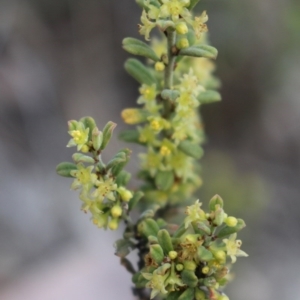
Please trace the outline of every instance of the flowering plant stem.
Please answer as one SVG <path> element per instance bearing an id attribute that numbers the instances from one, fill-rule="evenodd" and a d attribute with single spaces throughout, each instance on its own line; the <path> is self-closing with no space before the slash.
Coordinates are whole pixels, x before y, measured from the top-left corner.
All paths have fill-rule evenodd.
<path id="1" fill-rule="evenodd" d="M 92 222 L 100 228 L 116 230 L 121 222 L 126 223 L 123 237 L 115 242 L 116 255 L 120 257 L 121 263 L 132 276 L 133 294 L 141 300 L 151 299 L 182 300 L 229 300 L 222 290 L 230 280 L 230 263 L 235 263 L 237 256 L 248 256 L 241 249 L 242 242 L 236 239 L 238 231 L 245 227 L 244 220 L 226 215 L 222 198 L 216 194 L 209 202 L 207 213 L 201 208 L 202 204 L 194 198 L 194 192 L 202 185 L 198 161 L 203 153 L 204 133 L 198 106 L 222 100 L 217 90 L 219 81 L 213 76 L 214 66 L 212 60 L 217 58 L 217 50 L 208 44 L 206 36 L 208 18 L 205 10 L 199 17 L 194 17 L 192 10 L 199 0 L 136 0 L 142 9 L 140 32 L 149 41 L 151 31 L 156 27 L 162 34 L 160 40 L 152 39 L 151 44 L 132 38 L 124 38 L 122 47 L 129 53 L 147 58 L 147 64 L 131 58 L 126 61 L 125 68 L 129 74 L 141 84 L 138 102 L 141 108 L 126 108 L 121 114 L 126 124 L 138 125 L 135 129 L 122 132 L 120 137 L 127 142 L 136 143 L 145 147 L 145 152 L 140 154 L 140 168 L 138 176 L 142 181 L 142 185 L 131 191 L 127 186 L 132 175 L 124 170 L 132 152 L 128 149 L 120 149 L 111 160 L 106 163 L 101 160 L 101 155 L 109 143 L 116 124 L 108 121 L 103 130 L 99 130 L 93 118 L 85 117 L 78 121 L 72 120 L 68 123 L 71 138 L 67 146 L 76 146 L 78 152 L 72 155 L 74 163 L 65 162 L 58 165 L 57 170 L 59 175 L 73 178 L 72 189 L 79 190 L 79 197 L 82 202 L 82 210 L 91 214 Z M 137 250 L 138 262 L 135 268 L 127 256 L 132 250 Z M 131 218 L 131 212 L 138 208 L 139 214 L 137 219 Z"/>

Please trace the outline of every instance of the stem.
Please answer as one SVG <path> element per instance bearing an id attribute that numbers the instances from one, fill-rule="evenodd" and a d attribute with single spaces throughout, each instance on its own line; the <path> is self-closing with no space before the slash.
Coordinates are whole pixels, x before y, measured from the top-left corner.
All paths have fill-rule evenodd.
<path id="1" fill-rule="evenodd" d="M 175 61 L 175 56 L 173 53 L 173 47 L 175 46 L 176 36 L 176 32 L 173 30 L 172 29 L 168 29 L 167 32 L 167 38 L 168 46 L 167 44 L 168 50 L 168 65 L 166 66 L 165 73 L 165 77 L 164 88 L 167 89 L 171 89 L 173 85 L 173 77 Z"/>

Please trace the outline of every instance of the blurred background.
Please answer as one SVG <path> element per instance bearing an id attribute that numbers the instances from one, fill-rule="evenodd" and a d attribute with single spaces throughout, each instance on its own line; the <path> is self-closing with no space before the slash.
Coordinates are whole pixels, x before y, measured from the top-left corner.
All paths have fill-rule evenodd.
<path id="1" fill-rule="evenodd" d="M 55 167 L 60 161 L 69 161 L 72 150 L 65 148 L 68 138 L 66 121 L 88 115 L 94 117 L 101 129 L 109 119 L 119 124 L 117 132 L 124 128 L 119 115 L 122 108 L 135 105 L 138 85 L 124 72 L 122 66 L 127 55 L 121 48 L 121 39 L 127 36 L 138 37 L 137 28 L 140 12 L 134 0 L 0 0 L 0 264 L 0 300 L 76 300 L 123 299 L 132 299 L 130 275 L 119 265 L 119 259 L 114 256 L 113 242 L 121 235 L 121 231 L 113 233 L 100 230 L 91 224 L 89 217 L 81 213 L 77 193 L 69 191 L 70 182 L 55 175 Z M 206 153 L 203 163 L 204 186 L 199 192 L 199 197 L 205 204 L 216 192 L 225 199 L 228 212 L 244 218 L 248 226 L 241 234 L 244 243 L 243 248 L 251 257 L 239 260 L 234 269 L 238 275 L 227 291 L 231 299 L 242 300 L 300 299 L 300 262 L 299 258 L 300 236 L 300 58 L 300 2 L 296 0 L 202 0 L 198 11 L 207 10 L 209 15 L 210 40 L 219 51 L 217 74 L 223 84 L 222 88 L 223 102 L 202 107 L 207 136 Z M 136 155 L 139 150 L 135 149 L 128 169 L 134 172 L 138 166 Z M 113 151 L 125 145 L 115 138 L 110 146 Z"/>

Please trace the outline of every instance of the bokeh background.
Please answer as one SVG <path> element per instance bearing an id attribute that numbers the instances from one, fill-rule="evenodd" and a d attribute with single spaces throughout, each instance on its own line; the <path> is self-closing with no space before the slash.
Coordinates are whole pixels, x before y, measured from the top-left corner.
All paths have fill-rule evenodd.
<path id="1" fill-rule="evenodd" d="M 0 300 L 69 300 L 132 299 L 130 278 L 113 253 L 113 243 L 122 233 L 104 232 L 92 226 L 88 217 L 80 212 L 77 194 L 69 191 L 69 181 L 55 175 L 55 164 L 68 159 L 73 151 L 64 147 L 68 139 L 66 121 L 88 115 L 94 117 L 101 128 L 110 119 L 119 124 L 118 130 L 123 127 L 119 114 L 122 108 L 135 105 L 138 85 L 124 72 L 122 66 L 127 54 L 121 50 L 121 39 L 127 36 L 138 37 L 137 28 L 140 11 L 133 0 L 0 0 Z M 300 96 L 300 0 L 202 0 L 198 10 L 208 10 L 211 43 L 219 49 L 217 76 L 222 80 L 223 102 L 201 108 L 207 133 L 206 154 L 203 163 L 204 186 L 199 192 L 200 199 L 205 203 L 217 192 L 225 199 L 227 210 L 244 218 L 248 226 L 241 234 L 244 241 L 243 249 L 251 256 L 246 259 L 240 259 L 234 268 L 238 276 L 228 289 L 229 299 L 244 300 L 300 299 L 300 262 L 299 258 L 300 236 Z M 134 172 L 138 166 L 135 148 L 133 158 L 128 168 Z M 110 146 L 112 151 L 125 145 L 115 138 Z"/>

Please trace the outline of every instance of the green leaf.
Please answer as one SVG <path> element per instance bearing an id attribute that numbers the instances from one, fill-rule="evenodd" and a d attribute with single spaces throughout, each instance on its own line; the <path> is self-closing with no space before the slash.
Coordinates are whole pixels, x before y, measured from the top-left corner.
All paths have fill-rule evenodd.
<path id="1" fill-rule="evenodd" d="M 166 300 L 178 300 L 182 292 L 180 291 L 174 291 L 176 292 L 172 292 L 167 296 Z"/>
<path id="2" fill-rule="evenodd" d="M 217 49 L 211 46 L 202 44 L 202 45 L 193 46 L 186 48 L 182 49 L 179 51 L 179 55 L 197 57 L 203 57 L 212 59 L 216 59 L 218 53 Z"/>
<path id="3" fill-rule="evenodd" d="M 125 155 L 125 160 L 112 167 L 112 173 L 114 176 L 118 176 L 119 174 L 123 169 L 129 161 L 131 152 L 131 150 L 127 149 L 127 148 L 122 150 L 119 152 L 121 155 L 122 151 Z"/>
<path id="4" fill-rule="evenodd" d="M 191 142 L 187 140 L 180 142 L 178 149 L 187 155 L 192 157 L 196 159 L 200 159 L 202 157 L 203 153 L 203 149 L 198 145 Z"/>
<path id="5" fill-rule="evenodd" d="M 194 288 L 188 288 L 188 289 L 184 291 L 178 299 L 179 300 L 193 300 L 194 298 Z"/>
<path id="6" fill-rule="evenodd" d="M 125 267 L 128 272 L 132 274 L 135 274 L 136 272 L 132 264 L 129 260 L 124 257 L 122 257 L 121 260 L 121 265 Z"/>
<path id="7" fill-rule="evenodd" d="M 183 282 L 189 286 L 189 287 L 193 288 L 197 286 L 198 280 L 197 276 L 196 276 L 194 271 L 188 270 L 183 270 L 181 273 L 181 275 Z"/>
<path id="8" fill-rule="evenodd" d="M 171 238 L 169 232 L 165 229 L 161 229 L 157 234 L 158 241 L 160 245 L 164 251 L 165 254 L 168 255 L 168 253 L 174 249 L 173 246 Z"/>
<path id="9" fill-rule="evenodd" d="M 203 246 L 200 246 L 197 251 L 197 255 L 199 259 L 199 260 L 207 262 L 213 259 L 213 254 Z"/>
<path id="10" fill-rule="evenodd" d="M 94 158 L 91 157 L 83 154 L 81 153 L 74 153 L 72 156 L 73 160 L 77 163 L 85 163 L 94 164 L 95 162 Z"/>
<path id="11" fill-rule="evenodd" d="M 158 171 L 155 177 L 155 183 L 158 189 L 161 190 L 165 191 L 169 190 L 172 186 L 174 182 L 174 175 L 173 171 Z"/>
<path id="12" fill-rule="evenodd" d="M 141 222 L 138 226 L 139 231 L 146 237 L 148 238 L 150 236 L 156 236 L 159 230 L 159 228 L 155 220 L 148 218 Z"/>
<path id="13" fill-rule="evenodd" d="M 149 45 L 144 42 L 134 38 L 125 38 L 123 41 L 123 49 L 132 54 L 146 57 L 153 60 L 154 61 L 160 61 L 160 59 Z"/>
<path id="14" fill-rule="evenodd" d="M 180 92 L 177 90 L 172 90 L 166 89 L 162 91 L 161 95 L 164 100 L 174 101 L 180 96 Z"/>
<path id="15" fill-rule="evenodd" d="M 221 101 L 221 96 L 219 92 L 211 90 L 207 90 L 207 91 L 202 92 L 198 94 L 197 100 L 198 100 L 200 104 L 205 104 L 217 102 Z"/>
<path id="16" fill-rule="evenodd" d="M 150 245 L 150 253 L 151 257 L 155 260 L 155 262 L 159 264 L 163 261 L 164 257 L 164 253 L 163 250 L 161 246 L 157 244 L 153 245 Z"/>
<path id="17" fill-rule="evenodd" d="M 221 229 L 219 233 L 217 233 L 217 237 L 219 238 L 223 238 L 224 237 L 232 234 L 237 232 L 241 230 L 246 226 L 245 222 L 241 219 L 238 219 L 238 222 L 236 226 L 234 227 L 225 226 L 225 227 Z"/>
<path id="18" fill-rule="evenodd" d="M 165 31 L 169 28 L 171 28 L 175 29 L 175 23 L 173 21 L 167 20 L 157 20 L 156 23 L 159 28 L 161 31 Z"/>
<path id="19" fill-rule="evenodd" d="M 207 235 L 211 235 L 211 230 L 205 223 L 201 222 L 197 222 L 196 225 L 196 229 L 194 230 L 198 233 L 199 230 L 202 235 L 203 235 L 204 232 Z"/>
<path id="20" fill-rule="evenodd" d="M 124 141 L 127 142 L 131 143 L 135 143 L 142 144 L 139 140 L 140 134 L 137 130 L 124 130 L 119 134 L 119 138 Z"/>
<path id="21" fill-rule="evenodd" d="M 144 193 L 140 191 L 136 191 L 138 192 L 135 192 L 133 196 L 130 200 L 128 204 L 128 211 L 131 211 L 138 203 L 144 195 Z"/>
<path id="22" fill-rule="evenodd" d="M 105 149 L 109 142 L 112 136 L 113 132 L 113 131 L 117 125 L 117 124 L 110 121 L 105 125 L 105 126 L 103 130 L 103 139 L 101 147 L 101 150 Z"/>
<path id="23" fill-rule="evenodd" d="M 209 202 L 209 207 L 210 211 L 215 211 L 216 209 L 216 205 L 220 206 L 222 209 L 224 205 L 224 202 L 222 198 L 217 194 L 211 198 Z"/>
<path id="24" fill-rule="evenodd" d="M 130 180 L 131 178 L 131 174 L 125 171 L 121 171 L 118 175 L 116 179 L 116 184 L 119 186 L 126 186 Z"/>
<path id="25" fill-rule="evenodd" d="M 152 84 L 156 84 L 156 80 L 149 68 L 146 67 L 146 66 L 136 59 L 130 58 L 125 63 L 125 70 L 136 80 L 141 84 L 152 85 Z"/>
<path id="26" fill-rule="evenodd" d="M 77 170 L 77 166 L 75 164 L 67 162 L 63 162 L 59 164 L 58 164 L 56 168 L 56 171 L 58 175 L 65 177 L 69 177 L 73 178 L 75 177 L 71 175 L 71 171 L 76 170 Z"/>
<path id="27" fill-rule="evenodd" d="M 116 255 L 122 258 L 127 256 L 130 252 L 130 249 L 128 248 L 132 247 L 133 243 L 128 240 L 122 239 L 118 239 L 114 244 L 114 246 L 116 250 L 115 255 Z"/>
<path id="28" fill-rule="evenodd" d="M 92 140 L 92 134 L 93 130 L 96 126 L 95 120 L 91 117 L 84 117 L 79 120 L 79 121 L 83 123 L 85 126 L 85 128 L 89 128 L 89 140 Z"/>
<path id="29" fill-rule="evenodd" d="M 92 141 L 94 149 L 97 151 L 100 149 L 103 139 L 103 133 L 96 127 L 95 127 L 92 132 Z"/>
<path id="30" fill-rule="evenodd" d="M 126 154 L 124 152 L 120 152 L 122 153 L 119 153 L 112 159 L 108 162 L 106 168 L 107 170 L 111 169 L 116 166 L 120 164 L 121 163 L 126 161 Z"/>

